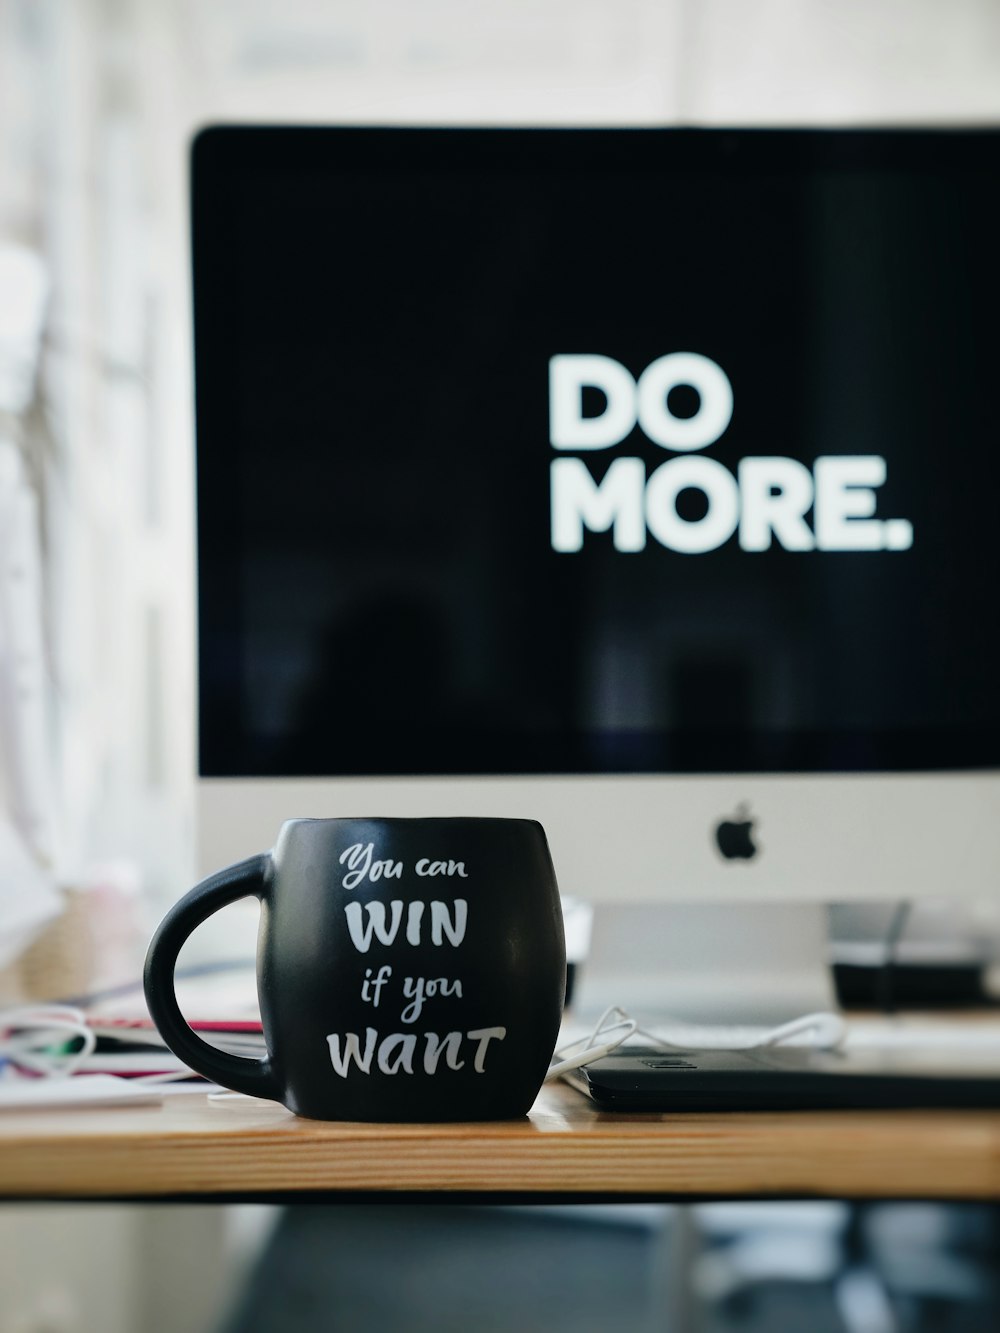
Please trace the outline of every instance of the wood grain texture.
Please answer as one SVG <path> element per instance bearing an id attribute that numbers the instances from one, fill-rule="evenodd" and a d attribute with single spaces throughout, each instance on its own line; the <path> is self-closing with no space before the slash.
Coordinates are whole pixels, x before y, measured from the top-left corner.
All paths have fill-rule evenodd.
<path id="1" fill-rule="evenodd" d="M 684 1196 L 1000 1198 L 1000 1113 L 948 1111 L 631 1114 L 599 1112 L 574 1090 L 559 1084 L 545 1088 L 527 1120 L 502 1124 L 377 1125 L 301 1120 L 277 1104 L 241 1098 L 210 1101 L 204 1094 L 172 1095 L 159 1107 L 0 1114 L 0 1196 L 63 1198 L 289 1193 L 315 1191 L 454 1192 Z"/>

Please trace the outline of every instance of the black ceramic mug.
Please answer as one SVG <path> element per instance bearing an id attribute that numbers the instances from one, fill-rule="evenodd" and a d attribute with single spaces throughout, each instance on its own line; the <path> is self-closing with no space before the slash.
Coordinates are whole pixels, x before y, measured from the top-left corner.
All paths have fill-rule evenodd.
<path id="1" fill-rule="evenodd" d="M 273 850 L 221 871 L 192 889 L 166 916 L 151 943 L 145 966 L 145 990 L 150 1013 L 170 1049 L 192 1069 L 234 1090 L 280 1101 L 300 1115 L 323 1119 L 410 1121 L 513 1118 L 528 1111 L 544 1079 L 557 1038 L 565 983 L 565 945 L 556 879 L 543 829 L 535 821 L 497 818 L 295 819 L 284 824 Z M 268 1058 L 257 1061 L 219 1051 L 196 1036 L 178 1010 L 173 975 L 179 950 L 193 929 L 220 907 L 250 894 L 261 899 L 257 985 Z"/>

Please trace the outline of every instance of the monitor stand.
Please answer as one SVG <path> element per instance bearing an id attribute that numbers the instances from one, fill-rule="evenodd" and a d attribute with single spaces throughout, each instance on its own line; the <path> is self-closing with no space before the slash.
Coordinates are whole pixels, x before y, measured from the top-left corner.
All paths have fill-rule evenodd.
<path id="1" fill-rule="evenodd" d="M 590 955 L 579 967 L 574 996 L 574 1015 L 586 1020 L 610 1005 L 620 1005 L 641 1021 L 672 1016 L 685 1022 L 732 1025 L 775 1024 L 812 1012 L 837 1009 L 829 964 L 827 909 L 819 903 L 714 903 L 595 907 Z"/>

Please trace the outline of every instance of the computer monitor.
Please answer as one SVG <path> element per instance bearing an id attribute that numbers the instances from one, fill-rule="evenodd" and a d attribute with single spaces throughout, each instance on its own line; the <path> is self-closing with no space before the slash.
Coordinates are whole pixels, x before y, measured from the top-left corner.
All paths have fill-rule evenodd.
<path id="1" fill-rule="evenodd" d="M 292 815 L 465 814 L 532 816 L 546 825 L 563 891 L 600 903 L 789 899 L 813 901 L 994 893 L 1000 878 L 1000 679 L 997 403 L 1000 356 L 1000 139 L 996 132 L 222 128 L 202 132 L 192 152 L 197 413 L 201 862 L 211 868 L 249 854 Z"/>

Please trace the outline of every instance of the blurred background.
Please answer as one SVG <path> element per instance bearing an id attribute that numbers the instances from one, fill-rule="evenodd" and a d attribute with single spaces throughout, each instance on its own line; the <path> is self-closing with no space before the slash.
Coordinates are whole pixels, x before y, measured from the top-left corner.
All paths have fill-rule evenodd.
<path id="1" fill-rule="evenodd" d="M 154 919 L 193 879 L 194 732 L 193 425 L 187 198 L 187 148 L 197 128 L 210 123 L 666 125 L 1000 124 L 1000 5 L 984 0 L 509 0 L 502 4 L 407 0 L 0 0 L 0 717 L 0 997 L 71 995 L 133 978 Z M 779 1328 L 983 1328 L 997 1325 L 990 1266 L 996 1219 L 991 1210 L 824 1205 L 761 1207 L 488 1215 L 481 1252 L 497 1255 L 515 1230 L 545 1237 L 549 1278 L 571 1294 L 535 1324 L 522 1308 L 520 1327 L 574 1327 Z M 321 1253 L 363 1224 L 338 1211 L 249 1208 L 6 1207 L 0 1211 L 0 1333 L 196 1329 L 278 1327 L 389 1327 L 345 1312 L 340 1323 L 313 1322 L 300 1287 L 297 1323 L 256 1322 L 243 1287 L 264 1244 L 274 1273 L 295 1274 L 279 1253 Z M 457 1322 L 428 1327 L 497 1328 L 471 1286 Z M 403 1251 L 413 1230 L 399 1210 L 381 1234 Z M 607 1272 L 603 1289 L 582 1284 L 582 1272 Z"/>

